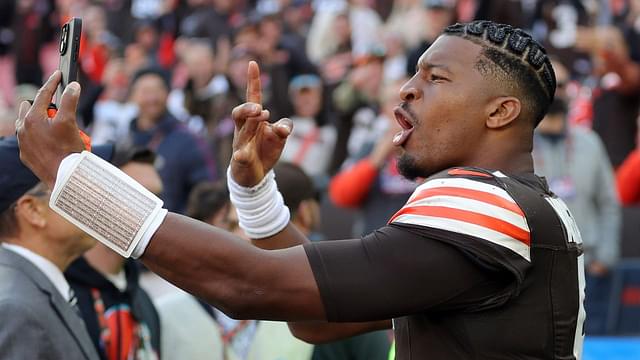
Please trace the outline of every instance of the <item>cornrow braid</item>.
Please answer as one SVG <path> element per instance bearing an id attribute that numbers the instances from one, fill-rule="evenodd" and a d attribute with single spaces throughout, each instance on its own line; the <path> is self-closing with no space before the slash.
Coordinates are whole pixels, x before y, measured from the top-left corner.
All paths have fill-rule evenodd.
<path id="1" fill-rule="evenodd" d="M 471 41 L 483 47 L 483 55 L 501 69 L 511 80 L 516 82 L 515 86 L 521 88 L 524 94 L 533 98 L 533 114 L 536 125 L 543 118 L 547 108 L 553 100 L 556 87 L 555 74 L 545 49 L 527 33 L 522 30 L 508 25 L 495 23 L 491 21 L 480 20 L 464 24 L 458 23 L 447 27 L 444 31 L 444 35 L 458 36 Z M 486 63 L 479 66 L 486 69 Z"/>

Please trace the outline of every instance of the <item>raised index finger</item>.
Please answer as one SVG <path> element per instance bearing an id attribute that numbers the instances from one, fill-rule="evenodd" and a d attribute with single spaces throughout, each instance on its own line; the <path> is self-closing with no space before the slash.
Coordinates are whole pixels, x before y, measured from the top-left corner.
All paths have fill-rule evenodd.
<path id="1" fill-rule="evenodd" d="M 61 71 L 56 70 L 39 90 L 36 95 L 31 108 L 31 111 L 34 111 L 46 114 L 49 104 L 50 104 L 54 94 L 61 79 Z"/>
<path id="2" fill-rule="evenodd" d="M 246 101 L 259 104 L 262 104 L 261 99 L 262 99 L 261 90 L 260 72 L 258 64 L 254 61 L 250 61 L 248 66 L 247 75 L 247 82 Z"/>

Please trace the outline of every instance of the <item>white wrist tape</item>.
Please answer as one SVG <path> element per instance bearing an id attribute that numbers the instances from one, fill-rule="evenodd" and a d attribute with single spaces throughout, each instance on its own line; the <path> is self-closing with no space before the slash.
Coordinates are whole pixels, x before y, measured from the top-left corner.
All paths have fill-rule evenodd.
<path id="1" fill-rule="evenodd" d="M 289 210 L 284 204 L 283 198 L 277 187 L 273 170 L 269 171 L 259 184 L 249 188 L 238 184 L 232 179 L 230 167 L 227 172 L 227 179 L 230 195 L 230 199 L 236 210 L 241 229 L 252 239 L 259 239 L 269 237 L 276 234 L 284 229 L 289 222 L 290 216 Z"/>
<path id="2" fill-rule="evenodd" d="M 163 202 L 157 197 L 119 169 L 90 152 L 84 151 L 80 153 L 71 154 L 64 159 L 59 167 L 56 181 L 49 204 L 53 210 L 88 234 L 122 256 L 127 257 L 138 257 L 142 255 L 152 236 L 157 230 L 168 212 L 162 208 Z"/>

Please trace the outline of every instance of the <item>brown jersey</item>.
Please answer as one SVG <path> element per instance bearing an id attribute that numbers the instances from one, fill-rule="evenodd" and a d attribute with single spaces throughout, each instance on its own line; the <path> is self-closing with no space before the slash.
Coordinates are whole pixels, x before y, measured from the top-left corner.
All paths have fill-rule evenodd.
<path id="1" fill-rule="evenodd" d="M 393 318 L 397 359 L 581 359 L 584 314 L 584 275 L 580 234 L 566 206 L 550 192 L 544 180 L 531 174 L 512 176 L 477 168 L 453 168 L 431 177 L 418 187 L 405 206 L 394 215 L 388 225 L 360 239 L 310 244 L 305 247 L 330 321 L 363 321 Z"/>

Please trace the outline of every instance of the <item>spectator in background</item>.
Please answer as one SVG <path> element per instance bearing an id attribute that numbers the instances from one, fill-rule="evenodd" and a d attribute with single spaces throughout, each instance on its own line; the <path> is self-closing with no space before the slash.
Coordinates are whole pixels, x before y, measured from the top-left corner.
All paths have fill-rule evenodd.
<path id="1" fill-rule="evenodd" d="M 379 44 L 379 36 L 381 35 L 382 21 L 379 15 L 372 7 L 371 1 L 367 0 L 348 0 L 348 4 L 349 20 L 351 24 L 356 24 L 352 28 L 351 34 L 352 40 L 352 48 L 355 57 L 367 52 L 373 46 Z"/>
<path id="2" fill-rule="evenodd" d="M 320 117 L 323 101 L 323 85 L 321 79 L 315 75 L 307 74 L 294 77 L 289 86 L 289 94 L 294 106 L 294 113 L 291 119 L 294 124 L 293 132 L 288 139 L 281 156 L 281 160 L 291 162 L 302 167 L 307 174 L 319 181 L 321 177 L 325 176 L 328 172 L 336 141 L 336 131 L 333 124 L 326 124 L 322 125 Z"/>
<path id="3" fill-rule="evenodd" d="M 283 197 L 284 203 L 289 209 L 291 216 L 291 222 L 306 236 L 312 240 L 324 240 L 322 234 L 317 233 L 320 227 L 320 206 L 318 202 L 316 188 L 311 177 L 300 166 L 285 160 L 281 157 L 279 161 L 274 168 L 275 177 L 278 188 Z"/>
<path id="4" fill-rule="evenodd" d="M 569 71 L 572 77 L 584 77 L 589 75 L 590 67 L 588 53 L 576 45 L 579 40 L 580 29 L 589 25 L 591 19 L 585 2 L 581 1 L 548 0 L 546 1 L 537 1 L 526 26 L 531 29 L 536 38 L 541 39 L 548 52 L 558 59 Z"/>
<path id="5" fill-rule="evenodd" d="M 425 36 L 424 32 L 428 28 L 424 22 L 425 0 L 395 0 L 393 4 L 392 10 L 384 25 L 383 30 L 385 34 L 390 33 L 397 34 L 402 40 L 403 46 L 409 49 L 416 47 L 422 42 Z"/>
<path id="6" fill-rule="evenodd" d="M 406 72 L 407 62 L 406 49 L 403 44 L 401 37 L 399 35 L 392 33 L 387 33 L 383 35 L 384 42 L 384 46 L 386 54 L 383 73 L 383 80 L 386 82 L 392 82 L 397 81 L 400 79 L 406 78 Z"/>
<path id="7" fill-rule="evenodd" d="M 313 15 L 311 7 L 311 3 L 306 0 L 291 0 L 288 5 L 284 6 L 281 13 L 283 24 L 283 34 L 282 41 L 292 47 L 300 49 L 303 51 L 306 57 L 306 41 L 309 25 Z"/>
<path id="8" fill-rule="evenodd" d="M 5 136 L 11 136 L 15 135 L 15 123 L 18 116 L 17 109 L 9 106 L 3 107 L 0 100 L 0 137 Z M 36 95 L 38 88 L 30 84 L 22 84 L 14 88 L 14 97 L 11 102 L 14 104 L 20 104 L 24 101 L 32 100 Z"/>
<path id="9" fill-rule="evenodd" d="M 382 109 L 377 117 L 373 121 L 373 130 L 361 142 L 357 151 L 346 161 L 343 170 L 330 180 L 329 195 L 333 203 L 340 207 L 361 209 L 361 229 L 353 232 L 357 233 L 365 233 L 385 224 L 398 208 L 404 204 L 417 185 L 407 180 L 400 175 L 396 167 L 397 160 L 393 153 L 393 147 L 392 138 L 401 130 L 392 111 L 398 102 L 397 96 L 402 81 L 389 86 L 385 86 L 382 95 Z"/>
<path id="10" fill-rule="evenodd" d="M 288 88 L 290 80 L 293 76 L 303 73 L 315 72 L 315 68 L 308 59 L 303 48 L 298 49 L 282 41 L 282 23 L 279 16 L 272 14 L 259 16 L 257 20 L 259 39 L 255 44 L 254 50 L 265 70 L 264 72 L 269 78 L 268 86 L 271 94 L 269 101 L 271 105 L 270 110 L 273 117 L 278 118 L 284 117 L 292 113 L 291 103 L 288 96 Z"/>
<path id="11" fill-rule="evenodd" d="M 445 27 L 454 23 L 456 18 L 455 7 L 456 5 L 455 0 L 423 0 L 426 9 L 422 12 L 424 14 L 423 21 L 424 30 L 421 38 L 417 45 L 413 47 L 408 51 L 406 67 L 406 75 L 409 76 L 415 73 L 415 71 L 419 57 L 429 48 Z"/>
<path id="12" fill-rule="evenodd" d="M 313 346 L 296 339 L 291 334 L 286 324 L 282 322 L 247 320 L 234 320 L 210 305 L 184 292 L 180 291 L 160 297 L 156 303 L 163 324 L 162 339 L 162 359 L 219 360 L 277 360 L 281 359 L 296 360 L 309 360 Z M 246 239 L 246 236 L 239 227 L 236 213 L 229 199 L 229 193 L 224 182 L 198 184 L 190 195 L 187 214 L 191 217 L 234 233 Z"/>
<path id="13" fill-rule="evenodd" d="M 61 359 L 78 360 L 93 360 L 99 358 L 85 327 L 75 308 L 77 300 L 62 273 L 71 262 L 95 245 L 95 240 L 59 215 L 49 207 L 50 190 L 20 161 L 18 143 L 15 137 L 0 138 L 0 324 L 0 358 L 14 360 L 30 359 L 53 360 Z M 94 153 L 107 160 L 111 159 L 112 147 L 93 147 Z"/>
<path id="14" fill-rule="evenodd" d="M 517 0 L 454 0 L 456 6 L 457 22 L 466 22 L 474 20 L 489 20 L 500 23 L 508 24 L 515 27 L 525 27 L 522 5 L 523 1 Z M 548 0 L 538 1 L 538 3 L 548 2 Z"/>
<path id="15" fill-rule="evenodd" d="M 110 142 L 118 142 L 125 138 L 128 134 L 131 121 L 137 114 L 137 109 L 136 105 L 128 101 L 129 77 L 123 58 L 115 58 L 109 61 L 105 70 L 102 82 L 103 86 L 100 97 L 93 107 L 93 115 L 94 119 L 91 131 L 92 143 L 99 144 Z"/>
<path id="16" fill-rule="evenodd" d="M 312 60 L 320 67 L 322 76 L 326 83 L 331 86 L 337 85 L 347 75 L 348 71 L 352 64 L 353 57 L 352 53 L 351 24 L 347 13 L 339 13 L 325 21 L 330 21 L 329 25 L 332 30 L 330 34 L 324 35 L 333 37 L 332 41 L 324 40 L 313 33 L 313 22 L 309 34 L 307 45 L 307 52 Z M 314 16 L 314 23 L 321 20 L 317 20 L 319 15 Z M 319 38 L 314 38 L 314 35 Z"/>
<path id="17" fill-rule="evenodd" d="M 110 360 L 150 360 L 159 359 L 161 330 L 159 317 L 148 295 L 139 285 L 139 266 L 134 259 L 126 259 L 99 243 L 70 265 L 65 274 L 78 299 L 78 306 L 90 336 L 101 359 Z M 149 150 L 117 145 L 113 156 L 112 163 L 153 193 L 160 194 L 162 190 L 161 180 L 153 165 L 155 158 L 154 154 Z"/>
<path id="18" fill-rule="evenodd" d="M 101 84 L 104 72 L 113 52 L 121 45 L 118 39 L 107 30 L 106 17 L 105 11 L 103 7 L 97 5 L 93 5 L 85 9 L 83 13 L 82 40 L 82 49 L 79 62 L 84 73 L 93 84 Z"/>
<path id="19" fill-rule="evenodd" d="M 15 76 L 17 85 L 26 83 L 38 86 L 42 84 L 43 77 L 43 73 L 40 61 L 40 51 L 44 44 L 52 39 L 55 32 L 53 27 L 58 25 L 51 22 L 53 10 L 49 1 L 43 0 L 20 0 L 16 2 L 15 14 L 13 16 L 13 51 L 15 63 Z"/>
<path id="20" fill-rule="evenodd" d="M 622 204 L 627 206 L 640 204 L 640 131 L 637 135 L 637 147 L 632 151 L 618 168 L 616 171 L 616 182 L 619 195 Z M 640 116 L 637 120 L 640 121 Z"/>
<path id="21" fill-rule="evenodd" d="M 364 140 L 371 138 L 371 134 L 379 135 L 376 129 L 380 123 L 375 121 L 380 106 L 379 99 L 384 73 L 385 50 L 380 47 L 372 47 L 367 54 L 363 54 L 354 60 L 354 65 L 346 77 L 333 92 L 333 103 L 338 117 L 336 126 L 338 134 L 331 167 L 332 172 L 340 168 L 346 158 L 355 156 L 361 149 Z"/>
<path id="22" fill-rule="evenodd" d="M 537 128 L 534 138 L 533 156 L 536 173 L 547 178 L 551 190 L 566 203 L 573 215 L 582 235 L 585 257 L 586 285 L 586 298 L 585 307 L 589 317 L 585 327 L 587 334 L 603 334 L 606 327 L 606 313 L 609 302 L 610 284 L 609 270 L 617 263 L 619 256 L 621 221 L 621 212 L 616 192 L 613 171 L 602 142 L 594 132 L 582 127 L 569 127 L 567 120 L 567 104 L 560 98 L 556 98 L 549 108 L 547 115 Z"/>
<path id="23" fill-rule="evenodd" d="M 230 160 L 233 131 L 234 125 L 229 117 L 232 107 L 236 105 L 236 101 L 227 95 L 230 89 L 228 80 L 220 71 L 213 49 L 209 43 L 201 41 L 191 40 L 184 44 L 184 52 L 181 57 L 188 74 L 188 78 L 184 88 L 177 88 L 172 91 L 168 99 L 169 110 L 180 120 L 186 123 L 189 128 L 207 138 L 211 145 L 211 151 L 216 160 L 217 168 L 217 173 L 224 173 Z"/>
<path id="24" fill-rule="evenodd" d="M 602 139 L 610 159 L 614 167 L 618 167 L 627 156 L 635 147 L 635 135 L 637 131 L 636 119 L 640 105 L 640 51 L 627 47 L 632 43 L 631 39 L 634 33 L 631 29 L 625 33 L 618 28 L 609 26 L 583 29 L 579 32 L 577 46 L 590 53 L 593 64 L 593 81 L 595 85 L 593 91 L 593 129 Z"/>
<path id="25" fill-rule="evenodd" d="M 204 38 L 208 39 L 210 44 L 217 44 L 220 38 L 230 38 L 232 27 L 230 21 L 233 10 L 234 2 L 230 0 L 188 0 L 187 2 L 191 10 L 190 14 L 184 18 L 180 26 L 180 34 L 187 37 L 196 38 Z"/>
<path id="26" fill-rule="evenodd" d="M 184 212 L 189 192 L 199 182 L 214 179 L 216 175 L 214 163 L 204 139 L 192 133 L 171 114 L 166 108 L 169 86 L 163 73 L 153 69 L 145 69 L 138 72 L 131 81 L 131 99 L 138 107 L 138 117 L 131 122 L 130 129 L 130 140 L 133 145 L 148 148 L 157 154 L 156 166 L 163 182 L 163 193 L 161 197 L 166 208 L 176 212 Z"/>

